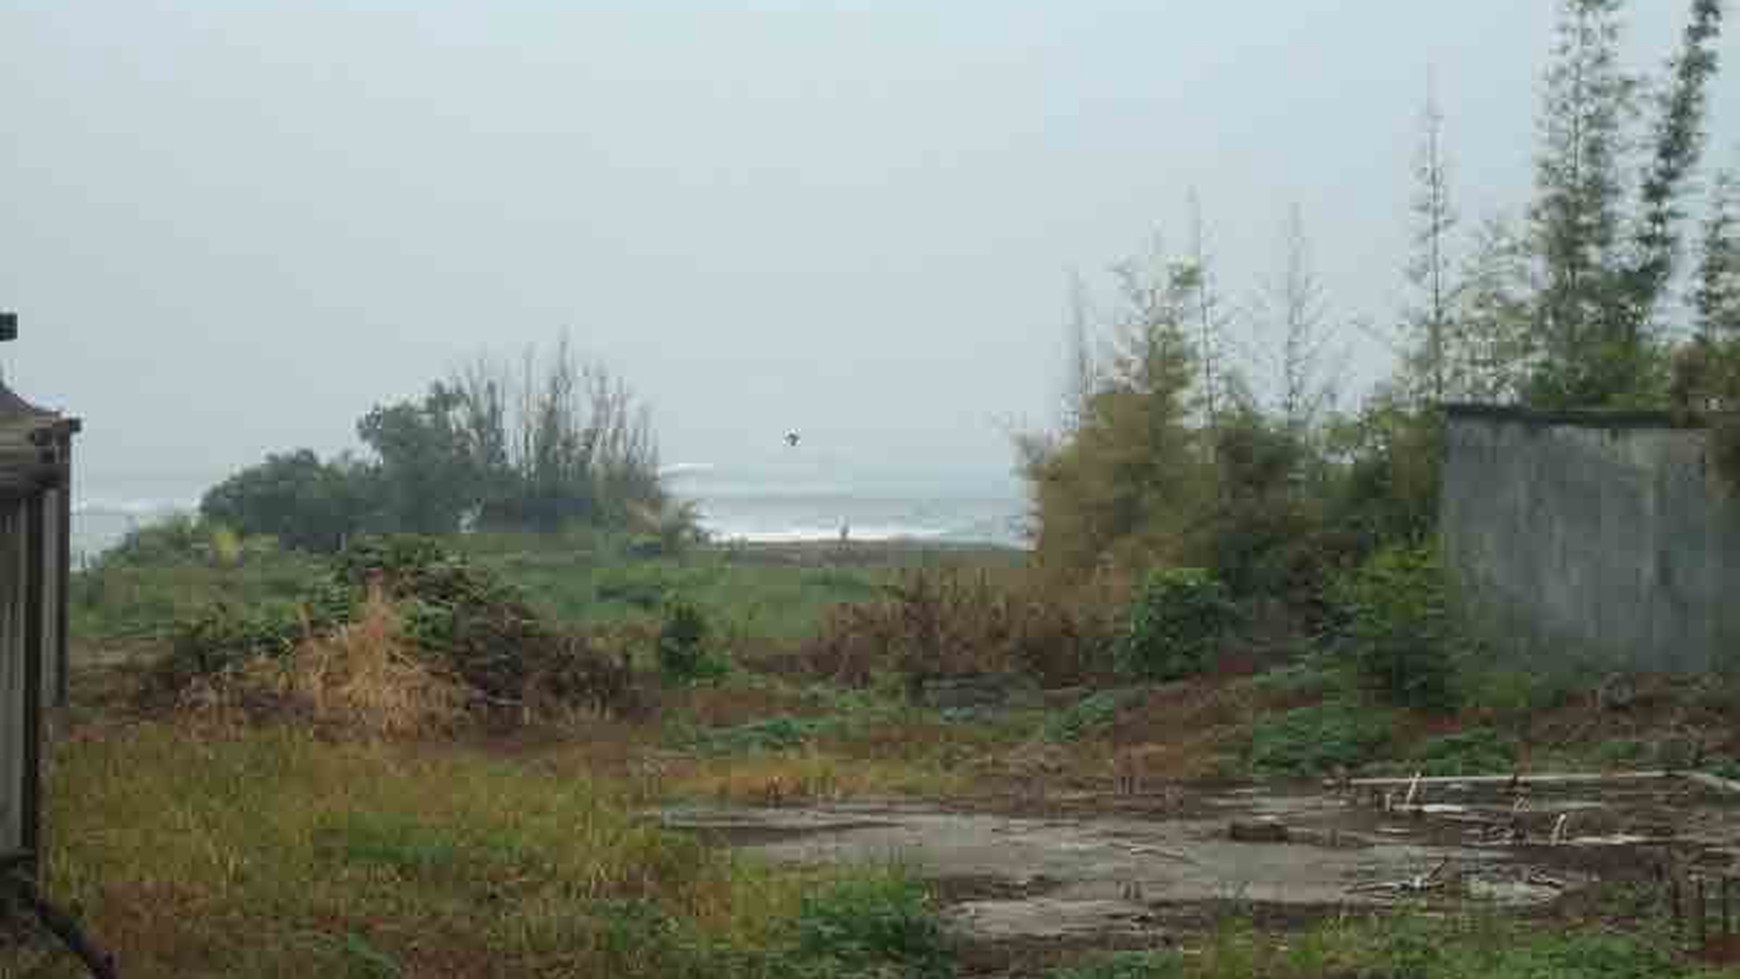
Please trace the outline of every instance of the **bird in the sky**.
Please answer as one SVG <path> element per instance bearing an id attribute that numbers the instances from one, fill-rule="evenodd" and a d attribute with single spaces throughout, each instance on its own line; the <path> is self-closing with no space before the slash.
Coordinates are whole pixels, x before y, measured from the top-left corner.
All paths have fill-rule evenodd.
<path id="1" fill-rule="evenodd" d="M 794 448 L 798 446 L 801 440 L 799 433 L 795 431 L 791 431 L 786 434 L 785 439 L 788 447 Z"/>

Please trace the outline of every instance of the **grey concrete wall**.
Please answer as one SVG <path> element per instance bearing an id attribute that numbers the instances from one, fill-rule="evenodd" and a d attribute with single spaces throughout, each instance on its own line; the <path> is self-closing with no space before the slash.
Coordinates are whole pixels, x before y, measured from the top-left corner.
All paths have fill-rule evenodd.
<path id="1" fill-rule="evenodd" d="M 1451 409 L 1447 422 L 1442 511 L 1443 544 L 1459 607 L 1476 632 L 1523 665 L 1689 672 L 1740 669 L 1740 505 L 1706 467 L 1706 432 L 1643 418 L 1573 419 L 1499 410 Z"/>

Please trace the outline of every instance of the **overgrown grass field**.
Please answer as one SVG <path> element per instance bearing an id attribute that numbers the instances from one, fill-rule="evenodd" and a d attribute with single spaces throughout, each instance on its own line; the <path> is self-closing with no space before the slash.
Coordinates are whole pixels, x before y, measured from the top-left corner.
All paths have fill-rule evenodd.
<path id="1" fill-rule="evenodd" d="M 1052 594 L 1000 552 L 710 550 L 640 557 L 609 541 L 473 536 L 445 543 L 523 598 L 545 641 L 628 632 L 638 654 L 631 707 L 577 710 L 514 728 L 427 729 L 399 686 L 439 668 L 416 644 L 454 651 L 418 594 L 374 586 L 350 624 L 192 688 L 171 706 L 135 701 L 128 668 L 81 672 L 70 736 L 56 750 L 49 795 L 48 887 L 122 955 L 126 976 L 448 976 L 945 977 L 973 966 L 947 938 L 924 883 L 896 867 L 771 867 L 662 828 L 650 812 L 675 801 L 786 805 L 869 797 L 1018 798 L 1033 785 L 1102 792 L 1132 769 L 1151 780 L 1312 778 L 1338 771 L 1507 772 L 1539 764 L 1648 765 L 1677 750 L 1688 727 L 1711 732 L 1699 749 L 1713 768 L 1735 752 L 1721 737 L 1740 699 L 1719 683 L 1642 692 L 1635 710 L 1593 713 L 1573 687 L 1487 667 L 1430 665 L 1431 706 L 1408 705 L 1419 683 L 1387 683 L 1412 661 L 1376 612 L 1355 624 L 1353 647 L 1266 637 L 1199 575 L 1165 575 L 1143 589 Z M 1632 921 L 1618 938 L 1597 926 L 1544 936 L 1499 920 L 1345 919 L 1299 932 L 1263 933 L 1232 916 L 1179 951 L 1069 962 L 1056 979 L 1397 976 L 1622 977 L 1687 973 L 1686 963 L 1652 943 L 1652 923 Z M 158 650 L 216 603 L 247 611 L 331 592 L 330 563 L 263 548 L 231 558 L 210 554 L 107 563 L 75 581 L 75 627 L 82 645 Z M 1032 694 L 989 704 L 931 703 L 925 684 L 978 669 L 1031 674 Z M 71 976 L 66 957 L 36 943 L 0 957 L 0 974 Z M 411 724 L 333 725 L 326 714 L 383 710 Z M 443 563 L 431 579 L 443 587 L 488 589 Z M 693 614 L 705 629 L 672 632 L 673 617 Z"/>

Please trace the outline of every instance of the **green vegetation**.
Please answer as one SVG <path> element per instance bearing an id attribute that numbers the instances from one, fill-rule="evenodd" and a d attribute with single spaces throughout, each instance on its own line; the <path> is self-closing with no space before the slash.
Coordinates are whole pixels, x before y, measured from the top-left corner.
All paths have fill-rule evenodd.
<path id="1" fill-rule="evenodd" d="M 1491 728 L 1474 728 L 1469 730 L 1428 740 L 1414 750 L 1410 764 L 1428 776 L 1445 776 L 1495 774 L 1515 771 L 1518 759 L 1518 744 L 1514 738 Z"/>
<path id="2" fill-rule="evenodd" d="M 128 976 L 248 976 L 477 974 L 743 977 L 874 974 L 921 979 L 945 974 L 949 954 L 922 890 L 898 872 L 877 868 L 808 874 L 775 871 L 636 820 L 621 790 L 607 782 L 456 752 L 409 751 L 335 744 L 283 727 L 219 736 L 148 723 L 122 737 L 82 739 L 61 751 L 51 798 L 53 885 L 109 943 L 125 950 Z"/>
<path id="3" fill-rule="evenodd" d="M 76 636 L 106 640 L 166 637 L 181 624 L 217 605 L 238 608 L 295 602 L 329 574 L 324 562 L 301 553 L 279 549 L 268 539 L 246 538 L 229 554 L 217 546 L 222 536 L 193 521 L 177 519 L 135 530 L 91 567 L 72 577 L 69 599 L 70 628 Z"/>
<path id="4" fill-rule="evenodd" d="M 480 358 L 467 369 L 432 385 L 424 398 L 376 406 L 357 422 L 357 435 L 370 452 L 368 459 L 345 455 L 324 462 L 308 449 L 273 455 L 210 489 L 200 504 L 203 519 L 244 535 L 272 536 L 288 547 L 330 553 L 358 533 L 455 533 L 468 518 L 487 528 L 554 532 L 569 524 L 633 529 L 654 553 L 676 552 L 699 538 L 692 509 L 671 504 L 657 478 L 657 447 L 647 412 L 625 384 L 600 365 L 581 362 L 564 337 L 543 365 L 529 353 L 522 372 L 502 361 Z"/>
<path id="5" fill-rule="evenodd" d="M 640 817 L 667 800 L 783 804 L 858 795 L 1027 794 L 1233 774 L 1296 779 L 1377 766 L 1438 774 L 1510 772 L 1545 757 L 1616 765 L 1699 756 L 1726 772 L 1740 746 L 1678 729 L 1731 730 L 1740 701 L 1718 690 L 1674 715 L 1609 717 L 1597 706 L 1566 722 L 1574 680 L 1486 663 L 1453 626 L 1435 536 L 1444 400 L 1473 399 L 1573 408 L 1657 406 L 1696 416 L 1712 398 L 1740 399 L 1740 178 L 1720 182 L 1703 229 L 1694 341 L 1675 346 L 1665 322 L 1720 21 L 1720 4 L 1697 0 L 1652 126 L 1639 138 L 1636 83 L 1617 68 L 1620 0 L 1566 0 L 1543 105 L 1536 198 L 1525 214 L 1459 234 L 1442 112 L 1428 106 L 1409 304 L 1398 319 L 1399 369 L 1355 411 L 1338 412 L 1330 375 L 1335 317 L 1314 271 L 1303 212 L 1290 210 L 1277 274 L 1250 326 L 1276 357 L 1239 364 L 1206 248 L 1117 267 L 1105 358 L 1085 309 L 1073 325 L 1072 392 L 1057 429 L 1018 442 L 1038 521 L 1033 560 L 923 552 L 793 559 L 699 542 L 693 512 L 666 496 L 645 411 L 622 383 L 561 347 L 542 369 L 483 361 L 358 421 L 366 457 L 279 453 L 211 488 L 200 517 L 138 530 L 73 582 L 73 626 L 81 642 L 153 642 L 146 697 L 102 705 L 125 719 L 82 713 L 52 772 L 50 883 L 141 976 L 592 975 L 721 979 L 944 979 L 959 965 L 923 885 L 890 868 L 771 869 Z M 1492 921 L 1401 914 L 1377 920 L 1342 917 L 1280 940 L 1225 921 L 1185 951 L 1136 952 L 1069 964 L 1052 979 L 1368 976 L 1615 979 L 1687 973 L 1640 919 L 1627 929 L 1523 928 Z M 1711 463 L 1740 487 L 1740 426 L 1720 423 Z"/>
<path id="6" fill-rule="evenodd" d="M 1307 776 L 1327 774 L 1339 769 L 1352 770 L 1372 760 L 1392 736 L 1393 717 L 1349 700 L 1332 700 L 1317 706 L 1300 708 L 1258 719 L 1250 732 L 1246 758 L 1251 771 L 1264 776 Z"/>
<path id="7" fill-rule="evenodd" d="M 236 608 L 217 604 L 177 626 L 171 652 L 152 667 L 152 687 L 160 694 L 179 699 L 200 686 L 258 706 L 285 678 L 298 694 L 309 695 L 305 682 L 333 674 L 336 664 L 324 661 L 329 653 L 375 661 L 372 667 L 352 661 L 349 685 L 387 682 L 381 671 L 397 660 L 445 681 L 423 687 L 444 701 L 460 697 L 491 713 L 504 708 L 527 711 L 540 704 L 622 707 L 630 700 L 632 679 L 628 665 L 614 660 L 585 636 L 547 622 L 524 602 L 518 591 L 428 537 L 358 539 L 333 558 L 331 577 L 294 602 Z"/>
<path id="8" fill-rule="evenodd" d="M 1050 974 L 1049 979 L 1179 979 L 1186 975 L 1186 960 L 1173 952 L 1127 952 L 1110 955 L 1092 962 L 1056 970 Z"/>
<path id="9" fill-rule="evenodd" d="M 1544 932 L 1496 920 L 1481 919 L 1457 925 L 1403 913 L 1389 919 L 1323 924 L 1283 941 L 1236 922 L 1224 927 L 1200 953 L 1187 955 L 1172 951 L 1118 953 L 1050 972 L 1047 979 L 1246 979 L 1257 975 L 1271 979 L 1316 979 L 1323 976 L 1408 977 L 1412 979 L 1632 979 L 1721 975 L 1687 964 L 1644 938 L 1628 935 Z"/>
<path id="10" fill-rule="evenodd" d="M 1114 646 L 1114 663 L 1120 675 L 1152 680 L 1174 680 L 1200 673 L 1212 665 L 1212 659 L 1236 618 L 1236 610 L 1223 588 L 1210 574 L 1199 569 L 1163 569 L 1152 572 L 1130 604 L 1127 621 Z"/>
<path id="11" fill-rule="evenodd" d="M 670 601 L 667 605 L 657 642 L 657 652 L 660 669 L 667 680 L 687 683 L 718 678 L 730 672 L 731 665 L 728 660 L 707 648 L 709 628 L 705 615 L 700 608 L 691 602 L 678 598 Z"/>
<path id="12" fill-rule="evenodd" d="M 953 974 L 951 950 L 925 892 L 911 881 L 896 875 L 851 880 L 806 899 L 797 920 L 795 958 L 820 968 L 823 976 L 887 975 L 917 979 L 939 979 Z"/>
<path id="13" fill-rule="evenodd" d="M 1056 742 L 1073 742 L 1096 734 L 1112 724 L 1121 710 L 1138 702 L 1144 697 L 1146 691 L 1139 689 L 1113 689 L 1095 692 L 1064 711 L 1049 716 L 1043 725 L 1042 734 L 1045 740 Z"/>
<path id="14" fill-rule="evenodd" d="M 1449 611 L 1443 569 L 1436 552 L 1426 548 L 1389 548 L 1375 554 L 1362 565 L 1333 581 L 1328 594 L 1342 622 L 1340 642 L 1367 686 L 1388 701 L 1401 706 L 1442 709 L 1454 706 L 1453 680 L 1457 648 Z"/>

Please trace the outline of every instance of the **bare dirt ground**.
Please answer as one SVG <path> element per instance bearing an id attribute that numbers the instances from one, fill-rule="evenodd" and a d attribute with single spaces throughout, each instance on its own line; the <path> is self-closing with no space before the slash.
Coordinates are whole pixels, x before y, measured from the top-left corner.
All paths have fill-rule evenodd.
<path id="1" fill-rule="evenodd" d="M 1335 914 L 1380 910 L 1401 901 L 1432 906 L 1481 904 L 1523 914 L 1551 914 L 1599 881 L 1662 875 L 1694 864 L 1723 869 L 1740 853 L 1740 823 L 1734 799 L 1672 778 L 1621 786 L 1602 784 L 1519 792 L 1501 787 L 1436 787 L 1410 811 L 1386 810 L 1369 796 L 1329 790 L 1248 788 L 1182 789 L 1144 799 L 1069 797 L 1038 804 L 960 807 L 879 802 L 796 808 L 679 808 L 660 811 L 659 820 L 775 860 L 802 863 L 897 861 L 933 881 L 953 925 L 979 952 L 1022 950 L 1091 947 L 1155 947 L 1207 926 L 1229 908 L 1281 929 Z M 1266 841 L 1234 840 L 1233 825 Z"/>

